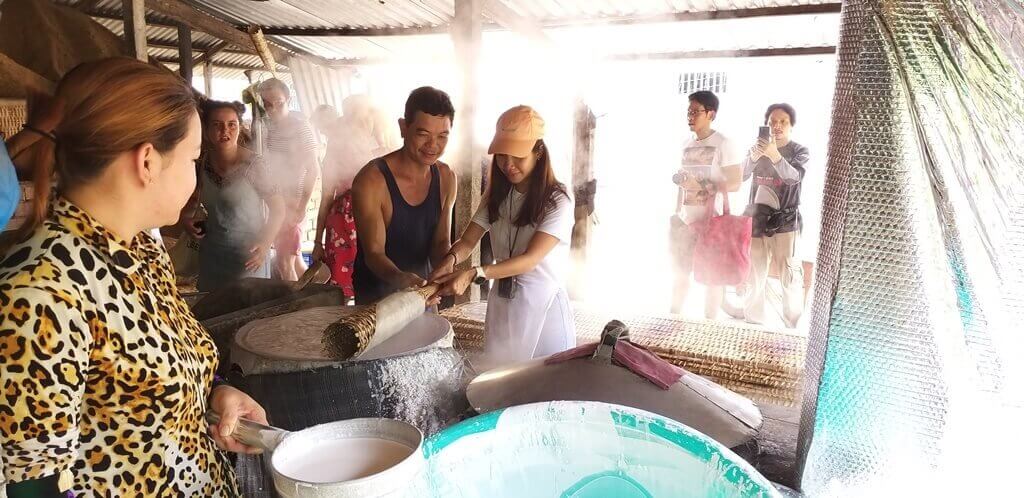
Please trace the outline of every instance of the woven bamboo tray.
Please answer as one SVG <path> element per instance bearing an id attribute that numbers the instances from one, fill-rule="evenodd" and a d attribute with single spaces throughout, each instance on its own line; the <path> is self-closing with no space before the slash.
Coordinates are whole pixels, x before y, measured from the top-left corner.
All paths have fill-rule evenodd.
<path id="1" fill-rule="evenodd" d="M 26 109 L 26 104 L 24 100 L 4 99 L 0 99 L 0 133 L 8 138 L 20 131 L 27 118 Z"/>
<path id="2" fill-rule="evenodd" d="M 690 321 L 670 316 L 603 312 L 576 307 L 574 313 L 578 343 L 596 342 L 605 324 L 612 319 L 619 319 L 629 326 L 632 340 L 650 349 L 664 359 L 689 371 L 710 378 L 721 385 L 758 401 L 791 406 L 799 400 L 801 376 L 806 348 L 806 337 L 750 328 L 737 324 L 703 321 Z M 459 305 L 441 312 L 451 322 L 455 333 L 456 347 L 467 350 L 483 349 L 486 302 L 477 302 Z"/>

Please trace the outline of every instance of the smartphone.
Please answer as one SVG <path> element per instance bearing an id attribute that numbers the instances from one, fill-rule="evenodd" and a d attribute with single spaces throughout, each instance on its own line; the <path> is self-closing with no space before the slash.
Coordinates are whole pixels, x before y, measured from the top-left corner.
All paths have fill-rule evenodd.
<path id="1" fill-rule="evenodd" d="M 766 126 L 759 127 L 758 138 L 766 141 L 770 141 L 770 127 Z"/>

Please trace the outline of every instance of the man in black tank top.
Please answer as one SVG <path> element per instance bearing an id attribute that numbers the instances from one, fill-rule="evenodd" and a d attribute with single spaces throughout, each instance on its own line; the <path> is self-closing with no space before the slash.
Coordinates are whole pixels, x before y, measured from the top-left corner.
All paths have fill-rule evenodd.
<path id="1" fill-rule="evenodd" d="M 449 252 L 452 214 L 456 193 L 457 178 L 449 167 L 438 160 L 445 150 L 454 118 L 454 108 L 447 94 L 430 86 L 413 90 L 406 103 L 404 116 L 399 122 L 403 140 L 402 148 L 372 161 L 361 169 L 353 182 L 352 193 L 358 245 L 353 277 L 356 304 L 366 304 L 374 302 L 400 289 L 423 284 L 432 269 Z"/>

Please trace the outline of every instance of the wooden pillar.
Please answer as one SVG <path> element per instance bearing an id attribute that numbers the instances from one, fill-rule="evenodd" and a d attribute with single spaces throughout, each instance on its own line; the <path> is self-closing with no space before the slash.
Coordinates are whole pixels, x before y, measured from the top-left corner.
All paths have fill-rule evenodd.
<path id="1" fill-rule="evenodd" d="M 122 11 L 124 27 L 124 33 L 128 54 L 143 62 L 148 62 L 148 54 L 146 33 L 145 4 L 145 0 L 122 0 Z"/>
<path id="2" fill-rule="evenodd" d="M 454 0 L 455 17 L 451 33 L 461 74 L 461 89 L 455 124 L 458 139 L 453 156 L 457 158 L 456 170 L 459 179 L 458 192 L 454 212 L 454 225 L 457 236 L 461 234 L 469 223 L 481 199 L 482 172 L 481 168 L 482 152 L 476 145 L 477 140 L 474 134 L 477 104 L 479 99 L 479 57 L 482 27 L 482 0 Z M 480 288 L 475 285 L 462 297 L 456 302 L 476 301 L 480 299 Z M 480 261 L 479 248 L 475 248 L 472 256 L 459 266 L 466 267 L 478 265 Z"/>
<path id="3" fill-rule="evenodd" d="M 207 97 L 212 99 L 212 88 L 213 72 L 212 55 L 208 53 L 203 63 L 204 85 L 204 92 Z"/>
<path id="4" fill-rule="evenodd" d="M 179 23 L 177 28 L 178 36 L 179 66 L 179 75 L 191 86 L 193 77 L 193 62 L 192 49 L 191 28 L 183 23 Z"/>
<path id="5" fill-rule="evenodd" d="M 574 147 L 572 175 L 572 186 L 576 203 L 574 216 L 575 222 L 571 239 L 571 250 L 573 265 L 569 286 L 570 299 L 583 301 L 587 287 L 585 279 L 585 266 L 590 233 L 593 225 L 592 217 L 596 193 L 596 180 L 593 174 L 594 133 L 596 126 L 596 118 L 590 108 L 582 99 L 578 99 L 574 115 Z"/>

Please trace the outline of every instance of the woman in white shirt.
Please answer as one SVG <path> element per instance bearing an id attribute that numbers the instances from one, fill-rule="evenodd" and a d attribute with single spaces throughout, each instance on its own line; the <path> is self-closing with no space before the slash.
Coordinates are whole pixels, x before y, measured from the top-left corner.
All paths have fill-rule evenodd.
<path id="1" fill-rule="evenodd" d="M 574 222 L 573 203 L 564 185 L 555 178 L 550 162 L 550 155 L 543 140 L 545 122 L 531 107 L 519 106 L 507 111 L 499 118 L 494 139 L 488 151 L 493 156 L 489 191 L 471 223 L 430 277 L 431 281 L 442 284 L 440 295 L 463 294 L 473 281 L 496 280 L 490 289 L 485 326 L 485 350 L 490 360 L 501 363 L 526 360 L 559 352 L 575 346 L 575 329 L 566 287 L 570 263 L 570 240 Z M 491 231 L 491 241 L 496 263 L 453 272 L 455 265 L 465 260 L 487 231 Z"/>

